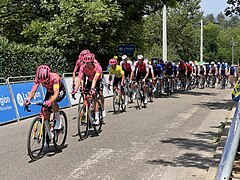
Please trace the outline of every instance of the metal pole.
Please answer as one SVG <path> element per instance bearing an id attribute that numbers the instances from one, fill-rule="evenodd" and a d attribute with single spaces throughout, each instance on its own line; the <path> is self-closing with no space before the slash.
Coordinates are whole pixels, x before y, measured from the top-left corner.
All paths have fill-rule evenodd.
<path id="1" fill-rule="evenodd" d="M 163 61 L 166 62 L 167 60 L 167 31 L 166 16 L 166 7 L 164 4 L 163 11 Z"/>
<path id="2" fill-rule="evenodd" d="M 234 63 L 234 38 L 232 36 L 232 66 Z"/>
<path id="3" fill-rule="evenodd" d="M 203 62 L 203 20 L 201 20 L 201 35 L 200 40 L 201 38 L 200 47 L 200 62 Z"/>

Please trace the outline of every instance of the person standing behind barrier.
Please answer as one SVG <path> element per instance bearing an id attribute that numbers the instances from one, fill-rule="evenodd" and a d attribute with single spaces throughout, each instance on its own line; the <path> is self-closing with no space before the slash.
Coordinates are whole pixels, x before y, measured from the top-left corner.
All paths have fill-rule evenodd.
<path id="1" fill-rule="evenodd" d="M 52 73 L 50 72 L 50 68 L 46 65 L 43 65 L 39 66 L 36 72 L 36 76 L 35 79 L 34 84 L 31 91 L 28 95 L 27 99 L 24 100 L 24 105 L 26 106 L 30 104 L 30 100 L 34 97 L 35 93 L 37 90 L 39 85 L 42 84 L 47 90 L 44 101 L 44 105 L 50 107 L 52 106 L 53 111 L 55 115 L 55 124 L 54 129 L 60 129 L 62 125 L 60 120 L 59 105 L 56 103 L 59 102 L 65 97 L 66 93 L 65 87 L 64 86 L 59 75 L 56 73 Z M 47 119 L 44 120 L 48 121 L 50 118 L 50 113 L 45 112 L 47 113 L 46 114 Z"/>

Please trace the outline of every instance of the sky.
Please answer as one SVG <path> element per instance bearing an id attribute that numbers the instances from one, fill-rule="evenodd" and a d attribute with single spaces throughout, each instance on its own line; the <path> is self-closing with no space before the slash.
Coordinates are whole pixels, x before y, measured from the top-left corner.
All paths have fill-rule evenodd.
<path id="1" fill-rule="evenodd" d="M 201 0 L 201 7 L 203 12 L 204 10 L 204 16 L 208 15 L 206 14 L 211 14 L 211 13 L 215 16 L 217 16 L 218 13 L 223 12 L 224 12 L 225 8 L 229 6 L 228 5 L 226 2 L 228 0 Z"/>

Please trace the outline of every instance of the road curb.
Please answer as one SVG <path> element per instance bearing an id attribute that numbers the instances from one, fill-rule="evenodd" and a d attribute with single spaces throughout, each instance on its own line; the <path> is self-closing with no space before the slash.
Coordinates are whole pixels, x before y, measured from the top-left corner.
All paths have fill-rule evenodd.
<path id="1" fill-rule="evenodd" d="M 227 119 L 225 127 L 222 133 L 221 138 L 214 153 L 214 155 L 210 166 L 207 172 L 207 174 L 205 178 L 205 180 L 214 180 L 217 173 L 219 163 L 221 159 L 222 154 L 224 149 L 225 141 L 226 143 L 228 133 L 231 125 L 232 119 L 233 119 L 236 108 L 236 105 L 234 104 L 232 109 L 227 117 L 226 117 Z"/>

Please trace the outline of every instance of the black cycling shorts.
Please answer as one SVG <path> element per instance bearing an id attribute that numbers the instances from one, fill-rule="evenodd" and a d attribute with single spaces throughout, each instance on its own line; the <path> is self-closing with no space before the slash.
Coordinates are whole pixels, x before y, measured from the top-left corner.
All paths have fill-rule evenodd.
<path id="1" fill-rule="evenodd" d="M 59 88 L 59 95 L 56 100 L 56 102 L 59 102 L 63 100 L 63 99 L 66 95 L 66 90 L 63 84 L 62 82 Z M 50 99 L 52 95 L 53 97 L 54 93 L 55 92 L 51 92 L 47 91 L 45 96 L 44 101 L 46 101 Z"/>
<path id="2" fill-rule="evenodd" d="M 97 80 L 95 88 L 99 94 L 99 91 L 103 91 L 103 86 L 102 79 L 98 80 Z M 92 85 L 92 81 L 87 80 L 87 82 L 85 86 L 85 91 L 90 91 Z"/>

